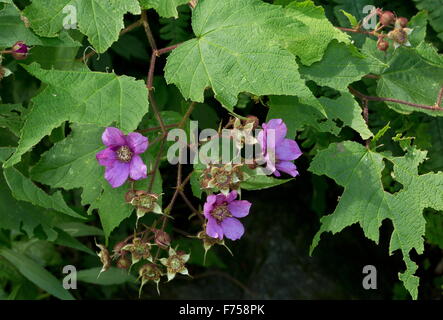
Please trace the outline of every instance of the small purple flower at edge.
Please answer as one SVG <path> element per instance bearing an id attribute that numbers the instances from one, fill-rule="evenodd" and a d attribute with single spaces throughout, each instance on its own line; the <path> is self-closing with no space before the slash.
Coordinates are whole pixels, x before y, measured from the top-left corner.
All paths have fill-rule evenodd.
<path id="1" fill-rule="evenodd" d="M 124 184 L 129 177 L 134 180 L 139 180 L 147 177 L 147 168 L 138 154 L 145 152 L 148 147 L 148 138 L 138 133 L 132 132 L 125 136 L 119 129 L 112 127 L 107 127 L 102 136 L 102 141 L 107 148 L 97 153 L 96 158 L 101 166 L 105 166 L 105 178 L 114 189 Z"/>
<path id="2" fill-rule="evenodd" d="M 262 125 L 263 130 L 258 133 L 257 140 L 261 145 L 263 156 L 267 164 L 266 168 L 277 177 L 281 176 L 280 170 L 294 177 L 300 174 L 292 161 L 300 157 L 302 153 L 296 141 L 290 139 L 286 139 L 287 129 L 286 125 L 282 119 L 272 119 Z M 274 137 L 273 141 L 270 141 L 269 130 L 274 130 Z"/>
<path id="3" fill-rule="evenodd" d="M 234 190 L 227 195 L 221 194 L 213 195 L 209 195 L 205 204 L 204 205 L 204 215 L 207 219 L 206 232 L 208 236 L 222 240 L 225 235 L 228 239 L 235 240 L 240 239 L 244 233 L 244 228 L 241 222 L 236 218 L 242 218 L 248 215 L 251 205 L 250 201 L 242 200 L 236 200 L 238 193 Z"/>
<path id="4" fill-rule="evenodd" d="M 26 45 L 23 41 L 17 41 L 12 47 L 12 56 L 17 60 L 23 60 L 27 58 L 30 48 L 30 47 Z"/>

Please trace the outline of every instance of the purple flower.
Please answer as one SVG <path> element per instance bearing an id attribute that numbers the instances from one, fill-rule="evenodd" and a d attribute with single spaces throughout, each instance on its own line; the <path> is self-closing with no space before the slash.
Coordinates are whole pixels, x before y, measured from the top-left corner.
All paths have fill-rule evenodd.
<path id="1" fill-rule="evenodd" d="M 209 195 L 205 204 L 204 205 L 204 215 L 207 219 L 206 232 L 208 236 L 222 240 L 225 235 L 228 239 L 235 240 L 240 239 L 244 233 L 244 228 L 241 222 L 237 218 L 242 218 L 248 215 L 251 205 L 250 201 L 240 200 L 236 200 L 238 193 L 234 190 L 227 195 L 221 194 L 213 195 Z"/>
<path id="2" fill-rule="evenodd" d="M 30 47 L 26 45 L 23 41 L 17 41 L 12 47 L 12 56 L 17 60 L 21 60 L 26 59 L 27 56 L 29 51 Z"/>
<path id="3" fill-rule="evenodd" d="M 257 140 L 261 145 L 263 156 L 266 162 L 266 168 L 277 177 L 281 176 L 280 171 L 284 172 L 294 177 L 298 175 L 297 167 L 291 161 L 300 157 L 302 153 L 296 141 L 285 138 L 287 133 L 287 128 L 282 119 L 272 119 L 267 123 L 263 123 L 262 126 L 263 130 L 257 135 Z"/>
<path id="4" fill-rule="evenodd" d="M 114 189 L 124 184 L 128 177 L 134 180 L 139 180 L 147 177 L 147 168 L 138 154 L 145 152 L 148 146 L 148 138 L 140 134 L 135 132 L 124 135 L 119 129 L 111 127 L 107 127 L 102 136 L 102 141 L 108 148 L 97 153 L 96 157 L 100 165 L 106 166 L 105 175 L 106 179 Z"/>

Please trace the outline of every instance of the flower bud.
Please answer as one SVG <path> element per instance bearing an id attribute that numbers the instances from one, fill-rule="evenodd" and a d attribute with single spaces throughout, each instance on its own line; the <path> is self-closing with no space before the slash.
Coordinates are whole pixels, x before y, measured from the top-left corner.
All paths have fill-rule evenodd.
<path id="1" fill-rule="evenodd" d="M 156 244 L 160 247 L 165 249 L 168 247 L 169 247 L 171 240 L 169 234 L 161 230 L 155 230 L 154 233 L 154 239 Z"/>
<path id="2" fill-rule="evenodd" d="M 387 51 L 389 47 L 389 43 L 387 41 L 383 40 L 377 42 L 377 46 L 378 50 L 383 51 Z"/>
<path id="3" fill-rule="evenodd" d="M 117 261 L 116 266 L 121 269 L 127 269 L 131 266 L 131 262 L 127 257 L 123 256 L 121 256 Z"/>
<path id="4" fill-rule="evenodd" d="M 11 49 L 13 58 L 17 60 L 23 60 L 27 58 L 29 51 L 29 47 L 22 41 L 18 41 L 13 45 Z"/>
<path id="5" fill-rule="evenodd" d="M 390 11 L 385 11 L 381 14 L 380 19 L 380 23 L 385 26 L 388 26 L 394 23 L 395 17 L 395 15 Z"/>
<path id="6" fill-rule="evenodd" d="M 406 28 L 408 24 L 408 19 L 404 17 L 401 17 L 396 19 L 396 27 Z"/>
<path id="7" fill-rule="evenodd" d="M 256 116 L 252 115 L 248 115 L 247 118 L 248 118 L 247 122 L 252 122 L 253 124 L 253 129 L 257 128 L 259 125 L 259 120 Z"/>
<path id="8" fill-rule="evenodd" d="M 127 252 L 121 249 L 126 246 L 126 242 L 123 241 L 116 244 L 113 249 L 113 258 L 117 258 L 125 254 Z"/>

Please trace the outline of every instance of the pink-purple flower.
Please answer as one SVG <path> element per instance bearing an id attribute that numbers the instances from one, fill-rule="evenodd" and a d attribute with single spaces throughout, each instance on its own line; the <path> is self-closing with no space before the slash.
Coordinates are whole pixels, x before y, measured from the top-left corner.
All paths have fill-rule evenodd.
<path id="1" fill-rule="evenodd" d="M 30 47 L 26 45 L 23 41 L 17 41 L 12 47 L 12 56 L 17 60 L 22 60 L 27 58 Z"/>
<path id="2" fill-rule="evenodd" d="M 266 163 L 266 167 L 269 171 L 271 173 L 280 178 L 281 174 L 280 171 L 288 174 L 294 177 L 299 174 L 295 165 L 292 161 L 300 157 L 302 153 L 296 141 L 290 139 L 286 139 L 287 129 L 286 125 L 282 119 L 272 119 L 262 125 L 263 130 L 257 135 L 257 139 L 261 146 L 264 159 Z"/>
<path id="3" fill-rule="evenodd" d="M 251 205 L 250 201 L 242 200 L 236 200 L 238 193 L 235 190 L 226 195 L 222 194 L 213 195 L 209 195 L 205 204 L 204 205 L 204 215 L 207 219 L 206 232 L 208 236 L 222 240 L 225 235 L 227 239 L 235 240 L 240 239 L 244 233 L 244 228 L 241 222 L 236 218 L 242 218 L 248 215 Z"/>
<path id="4" fill-rule="evenodd" d="M 102 136 L 102 141 L 107 148 L 97 153 L 96 157 L 100 165 L 105 166 L 105 178 L 114 189 L 124 184 L 129 177 L 133 180 L 139 180 L 147 177 L 147 168 L 139 155 L 146 151 L 148 147 L 148 138 L 138 133 L 133 132 L 125 135 L 119 129 L 112 127 L 107 127 Z"/>

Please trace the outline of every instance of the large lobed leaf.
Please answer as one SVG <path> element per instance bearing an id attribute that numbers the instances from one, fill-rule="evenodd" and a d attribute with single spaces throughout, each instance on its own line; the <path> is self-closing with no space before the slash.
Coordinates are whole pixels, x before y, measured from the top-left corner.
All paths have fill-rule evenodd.
<path id="1" fill-rule="evenodd" d="M 16 151 L 13 155 L 3 166 L 9 167 L 20 161 L 21 156 L 28 151 L 45 136 L 50 134 L 52 130 L 66 121 L 84 124 L 94 124 L 98 126 L 106 126 L 115 122 L 118 127 L 126 132 L 134 130 L 138 125 L 144 115 L 148 112 L 147 89 L 142 81 L 137 81 L 126 76 L 117 76 L 113 74 L 84 71 L 43 70 L 36 63 L 23 67 L 29 72 L 47 85 L 36 97 L 32 99 L 33 103 L 32 109 L 27 116 L 21 132 L 20 141 Z"/>
<path id="2" fill-rule="evenodd" d="M 317 245 L 323 232 L 328 232 L 336 233 L 353 224 L 359 223 L 367 237 L 375 242 L 379 241 L 379 229 L 384 219 L 390 219 L 394 226 L 390 244 L 390 253 L 400 248 L 406 265 L 406 270 L 398 276 L 414 299 L 417 299 L 419 280 L 414 274 L 418 266 L 411 260 L 409 255 L 411 250 L 415 249 L 419 254 L 423 253 L 424 247 L 423 242 L 426 221 L 423 215 L 424 208 L 433 208 L 437 210 L 443 210 L 443 200 L 441 193 L 443 186 L 443 172 L 418 175 L 418 167 L 426 158 L 427 152 L 419 150 L 414 147 L 409 147 L 408 151 L 404 157 L 393 157 L 374 152 L 355 142 L 347 141 L 332 144 L 326 149 L 319 152 L 312 162 L 309 170 L 314 173 L 320 175 L 324 174 L 333 179 L 340 185 L 344 187 L 344 191 L 333 214 L 322 217 L 320 229 L 314 238 L 311 248 L 311 252 Z M 381 173 L 384 168 L 385 158 L 393 163 L 393 178 L 404 186 L 399 192 L 392 194 L 384 191 L 381 179 Z"/>
<path id="3" fill-rule="evenodd" d="M 124 27 L 123 20 L 123 16 L 126 12 L 130 12 L 134 14 L 140 14 L 140 7 L 137 0 L 38 0 L 34 0 L 24 11 L 25 16 L 29 19 L 32 29 L 39 35 L 45 37 L 56 37 L 60 31 L 64 29 L 63 22 L 71 11 L 70 10 L 64 11 L 64 8 L 74 8 L 78 22 L 78 27 L 81 32 L 88 36 L 89 41 L 97 51 L 101 53 L 107 50 L 118 38 L 120 32 Z"/>
<path id="4" fill-rule="evenodd" d="M 266 4 L 259 0 L 228 0 L 223 2 L 215 0 L 200 0 L 193 14 L 192 25 L 196 38 L 189 40 L 173 51 L 169 57 L 165 70 L 166 81 L 177 85 L 184 97 L 194 101 L 203 102 L 205 88 L 210 87 L 219 101 L 230 111 L 236 104 L 239 92 L 249 92 L 256 95 L 296 95 L 305 102 L 314 105 L 323 112 L 322 108 L 314 98 L 299 75 L 298 67 L 293 54 L 299 55 L 307 64 L 320 60 L 327 45 L 334 37 L 344 41 L 348 38 L 332 27 L 324 16 L 323 11 L 308 1 L 283 8 L 279 6 Z M 328 23 L 333 32 L 331 37 L 324 37 L 323 23 Z M 307 51 L 307 39 L 319 44 L 313 51 Z M 311 34 L 305 34 L 310 27 L 317 31 Z"/>

